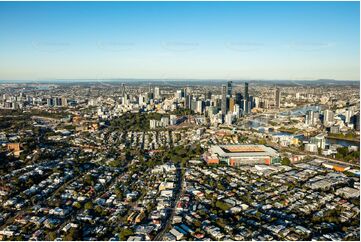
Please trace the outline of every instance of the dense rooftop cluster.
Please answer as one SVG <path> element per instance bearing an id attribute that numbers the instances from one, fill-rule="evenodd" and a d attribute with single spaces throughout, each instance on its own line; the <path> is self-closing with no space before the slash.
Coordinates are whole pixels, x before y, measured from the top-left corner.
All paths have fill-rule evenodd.
<path id="1" fill-rule="evenodd" d="M 11 240 L 360 240 L 359 224 L 360 206 L 359 150 L 357 122 L 359 94 L 355 94 L 356 87 L 352 85 L 343 88 L 324 85 L 314 86 L 312 92 L 307 88 L 296 88 L 291 84 L 278 87 L 276 99 L 271 84 L 247 85 L 235 82 L 221 91 L 218 86 L 200 85 L 185 88 L 168 86 L 154 88 L 144 84 L 124 86 L 116 83 L 110 84 L 115 88 L 105 88 L 96 84 L 68 85 L 0 85 L 0 105 L 4 105 L 0 112 L 0 239 Z M 240 100 L 250 109 L 241 111 L 236 108 Z M 243 92 L 242 99 L 233 101 Z M 224 100 L 229 106 L 221 105 Z"/>

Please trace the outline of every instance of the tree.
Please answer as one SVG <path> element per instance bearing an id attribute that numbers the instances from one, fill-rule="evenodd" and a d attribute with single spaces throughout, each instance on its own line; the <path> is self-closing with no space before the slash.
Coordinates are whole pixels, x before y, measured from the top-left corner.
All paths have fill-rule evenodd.
<path id="1" fill-rule="evenodd" d="M 80 203 L 79 202 L 75 202 L 73 205 L 76 209 L 80 209 L 82 207 Z"/>
<path id="2" fill-rule="evenodd" d="M 282 165 L 290 165 L 291 163 L 290 159 L 288 157 L 284 157 L 281 162 Z"/>
<path id="3" fill-rule="evenodd" d="M 124 228 L 124 230 L 123 228 L 119 234 L 119 237 L 121 241 L 127 240 L 125 239 L 134 233 L 133 232 L 132 230 L 128 228 Z"/>
<path id="4" fill-rule="evenodd" d="M 341 148 L 337 148 L 337 152 L 343 156 L 344 158 L 348 153 L 348 148 L 346 147 L 339 147 Z"/>
<path id="5" fill-rule="evenodd" d="M 216 207 L 217 207 L 225 211 L 226 210 L 227 210 L 231 207 L 229 205 L 223 202 L 219 201 L 216 202 Z"/>
<path id="6" fill-rule="evenodd" d="M 115 189 L 115 193 L 118 199 L 122 199 L 124 196 L 122 189 L 120 187 L 116 187 Z"/>
<path id="7" fill-rule="evenodd" d="M 80 239 L 79 230 L 77 228 L 73 228 L 73 227 L 69 229 L 68 233 L 64 236 L 64 240 L 67 241 L 82 240 Z"/>
<path id="8" fill-rule="evenodd" d="M 88 210 L 92 209 L 93 207 L 93 203 L 90 201 L 89 201 L 85 203 L 84 208 Z"/>
<path id="9" fill-rule="evenodd" d="M 53 241 L 57 238 L 56 232 L 55 231 L 51 231 L 49 232 L 48 233 L 48 240 Z"/>
<path id="10" fill-rule="evenodd" d="M 95 181 L 95 179 L 92 175 L 88 174 L 84 177 L 84 182 L 88 185 L 94 185 Z"/>
<path id="11" fill-rule="evenodd" d="M 265 139 L 262 139 L 257 142 L 261 145 L 263 145 L 267 144 L 267 143 Z"/>

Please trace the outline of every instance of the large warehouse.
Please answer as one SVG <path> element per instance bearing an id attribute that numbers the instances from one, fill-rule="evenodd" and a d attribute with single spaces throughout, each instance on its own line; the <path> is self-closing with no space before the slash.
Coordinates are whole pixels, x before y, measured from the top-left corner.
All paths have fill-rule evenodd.
<path id="1" fill-rule="evenodd" d="M 271 164 L 278 163 L 280 160 L 279 153 L 278 155 L 277 151 L 269 147 L 262 145 L 215 145 L 210 148 L 208 153 L 204 157 L 208 164 L 214 163 L 218 163 L 220 161 L 225 161 L 228 165 L 233 166 L 247 165 L 264 164 Z M 218 160 L 218 162 L 215 161 Z"/>

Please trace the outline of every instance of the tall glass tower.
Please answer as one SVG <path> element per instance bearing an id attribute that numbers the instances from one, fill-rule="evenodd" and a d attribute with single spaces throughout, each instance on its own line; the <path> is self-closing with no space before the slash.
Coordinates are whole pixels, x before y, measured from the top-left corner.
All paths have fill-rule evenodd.
<path id="1" fill-rule="evenodd" d="M 245 85 L 244 94 L 244 98 L 247 102 L 249 99 L 248 84 L 246 81 Z"/>
<path id="2" fill-rule="evenodd" d="M 226 85 L 222 85 L 222 96 L 221 111 L 224 116 L 227 112 L 227 87 Z"/>
<path id="3" fill-rule="evenodd" d="M 231 97 L 232 95 L 232 81 L 228 81 L 227 86 L 227 95 Z"/>

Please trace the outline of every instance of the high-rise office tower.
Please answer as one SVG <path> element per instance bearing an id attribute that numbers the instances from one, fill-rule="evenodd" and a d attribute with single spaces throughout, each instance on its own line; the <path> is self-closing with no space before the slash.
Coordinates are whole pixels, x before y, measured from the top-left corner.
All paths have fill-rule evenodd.
<path id="1" fill-rule="evenodd" d="M 250 99 L 247 103 L 246 110 L 246 114 L 249 114 L 251 112 L 252 106 L 252 102 Z"/>
<path id="2" fill-rule="evenodd" d="M 354 126 L 356 131 L 360 131 L 360 113 L 358 113 L 358 114 L 354 116 Z"/>
<path id="3" fill-rule="evenodd" d="M 305 124 L 307 125 L 311 125 L 311 127 L 314 123 L 314 112 L 312 110 L 308 110 L 306 113 L 305 120 Z"/>
<path id="4" fill-rule="evenodd" d="M 66 97 L 61 97 L 61 102 L 62 106 L 68 106 L 68 101 Z"/>
<path id="5" fill-rule="evenodd" d="M 205 96 L 205 99 L 210 99 L 208 100 L 212 99 L 212 92 L 210 91 L 208 91 Z"/>
<path id="6" fill-rule="evenodd" d="M 244 94 L 244 98 L 247 102 L 249 99 L 248 84 L 246 81 L 245 85 Z"/>
<path id="7" fill-rule="evenodd" d="M 264 109 L 268 109 L 269 107 L 269 101 L 268 100 L 264 100 L 263 103 L 263 107 Z"/>
<path id="8" fill-rule="evenodd" d="M 315 124 L 320 121 L 320 112 L 316 111 L 315 113 L 314 111 L 314 121 L 313 119 L 314 124 Z"/>
<path id="9" fill-rule="evenodd" d="M 241 105 L 241 101 L 243 98 L 242 94 L 240 93 L 236 93 L 235 98 L 235 103 L 239 105 Z"/>
<path id="10" fill-rule="evenodd" d="M 224 116 L 227 112 L 227 87 L 226 85 L 222 85 L 222 98 L 221 111 Z"/>
<path id="11" fill-rule="evenodd" d="M 232 81 L 228 81 L 227 86 L 227 95 L 231 97 L 232 95 Z"/>
<path id="12" fill-rule="evenodd" d="M 177 90 L 175 94 L 175 98 L 180 99 L 182 98 L 182 90 Z"/>
<path id="13" fill-rule="evenodd" d="M 197 104 L 197 100 L 193 98 L 192 97 L 191 104 L 190 108 L 191 110 L 196 112 Z"/>
<path id="14" fill-rule="evenodd" d="M 202 114 L 204 109 L 204 102 L 202 100 L 198 100 L 196 103 L 196 112 L 200 114 Z"/>
<path id="15" fill-rule="evenodd" d="M 254 106 L 254 97 L 253 96 L 249 96 L 249 98 L 248 102 L 250 103 L 249 108 L 250 106 L 249 111 L 251 111 L 251 110 Z"/>
<path id="16" fill-rule="evenodd" d="M 61 105 L 62 107 L 62 98 L 58 97 L 54 98 L 54 106 L 60 107 Z"/>
<path id="17" fill-rule="evenodd" d="M 234 112 L 235 99 L 231 97 L 230 99 L 229 97 L 229 106 L 228 110 L 231 112 Z"/>
<path id="18" fill-rule="evenodd" d="M 259 108 L 260 104 L 260 100 L 259 97 L 254 97 L 253 100 L 254 100 L 253 103 L 253 107 L 255 108 Z"/>
<path id="19" fill-rule="evenodd" d="M 193 96 L 191 94 L 187 94 L 185 100 L 185 105 L 187 109 L 192 109 L 192 104 Z"/>
<path id="20" fill-rule="evenodd" d="M 325 110 L 323 113 L 323 123 L 324 125 L 328 125 L 333 122 L 334 118 L 334 114 L 332 110 Z"/>
<path id="21" fill-rule="evenodd" d="M 154 98 L 154 93 L 152 92 L 148 92 L 148 95 L 147 96 L 149 100 L 153 100 Z"/>
<path id="22" fill-rule="evenodd" d="M 230 113 L 225 116 L 225 120 L 224 123 L 228 125 L 232 125 L 233 119 L 233 115 Z"/>
<path id="23" fill-rule="evenodd" d="M 234 112 L 233 113 L 235 114 L 237 118 L 239 118 L 241 113 L 240 112 L 240 105 L 239 104 L 235 104 L 234 108 Z"/>
<path id="24" fill-rule="evenodd" d="M 155 99 L 159 99 L 160 97 L 160 88 L 159 87 L 155 87 L 154 90 L 154 97 Z"/>
<path id="25" fill-rule="evenodd" d="M 281 92 L 279 88 L 277 88 L 275 94 L 275 106 L 278 110 L 280 108 L 281 100 Z"/>
<path id="26" fill-rule="evenodd" d="M 122 87 L 121 92 L 122 90 L 121 95 L 123 98 L 125 95 L 125 85 L 126 84 L 122 83 Z"/>
<path id="27" fill-rule="evenodd" d="M 245 113 L 246 115 L 247 107 L 247 101 L 244 99 L 242 99 L 240 107 L 242 111 L 243 116 Z"/>
<path id="28" fill-rule="evenodd" d="M 143 95 L 139 95 L 138 100 L 138 104 L 141 106 L 143 106 L 145 102 L 145 97 Z"/>
<path id="29" fill-rule="evenodd" d="M 54 105 L 53 99 L 51 98 L 47 98 L 47 106 L 49 106 L 49 107 Z"/>
<path id="30" fill-rule="evenodd" d="M 351 109 L 347 109 L 349 110 L 346 110 L 345 117 L 345 121 L 346 123 L 350 123 L 352 115 L 353 115 L 353 111 Z"/>
<path id="31" fill-rule="evenodd" d="M 184 97 L 185 97 L 189 94 L 191 93 L 191 88 L 187 86 L 188 87 L 184 88 Z"/>
<path id="32" fill-rule="evenodd" d="M 122 104 L 128 105 L 129 103 L 129 99 L 127 94 L 125 94 L 123 98 L 122 96 Z M 145 99 L 146 103 L 148 100 L 148 94 Z"/>

